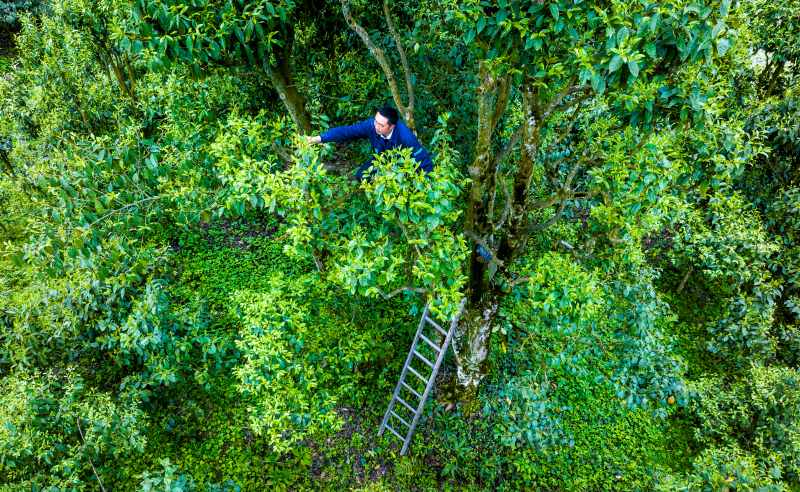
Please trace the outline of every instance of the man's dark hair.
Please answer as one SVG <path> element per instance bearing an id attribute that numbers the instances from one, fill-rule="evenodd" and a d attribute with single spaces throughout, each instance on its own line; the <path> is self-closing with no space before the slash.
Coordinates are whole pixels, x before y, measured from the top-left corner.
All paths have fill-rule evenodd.
<path id="1" fill-rule="evenodd" d="M 389 105 L 381 107 L 378 111 L 381 115 L 387 118 L 390 124 L 396 125 L 399 119 L 399 114 L 397 110 Z"/>

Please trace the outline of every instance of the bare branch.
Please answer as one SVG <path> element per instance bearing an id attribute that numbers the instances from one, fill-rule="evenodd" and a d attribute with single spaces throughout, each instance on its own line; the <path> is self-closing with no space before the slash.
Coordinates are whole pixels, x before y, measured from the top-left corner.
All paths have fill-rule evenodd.
<path id="1" fill-rule="evenodd" d="M 529 276 L 524 276 L 518 278 L 511 282 L 509 282 L 509 288 L 512 288 L 522 283 L 529 281 L 532 278 Z"/>
<path id="2" fill-rule="evenodd" d="M 566 207 L 567 199 L 563 199 L 559 204 L 559 208 L 555 214 L 549 219 L 543 223 L 533 225 L 528 229 L 528 233 L 532 233 L 544 230 L 552 225 L 560 219 Z"/>
<path id="3" fill-rule="evenodd" d="M 413 115 L 415 103 L 415 97 L 411 79 L 411 73 L 405 52 L 399 34 L 395 28 L 388 5 L 388 0 L 384 0 L 383 7 L 386 20 L 388 26 L 391 34 L 394 40 L 400 57 L 404 72 L 407 91 L 408 103 L 405 117 L 407 121 L 411 121 L 413 126 L 414 119 Z"/>
<path id="4" fill-rule="evenodd" d="M 86 227 L 87 230 L 112 215 L 148 202 L 163 198 L 163 195 L 156 195 L 158 196 L 149 197 L 127 204 L 117 209 L 111 211 L 105 214 L 87 226 Z"/>
<path id="5" fill-rule="evenodd" d="M 693 271 L 693 266 L 690 266 L 690 267 L 686 272 L 678 288 L 677 289 L 676 293 L 681 293 L 683 290 L 690 276 Z"/>
<path id="6" fill-rule="evenodd" d="M 396 289 L 387 294 L 383 293 L 379 288 L 378 293 L 386 300 L 390 299 L 395 296 L 399 294 L 404 292 L 408 292 L 424 294 L 428 292 L 428 290 L 423 288 L 416 288 L 408 286 Z"/>
<path id="7" fill-rule="evenodd" d="M 404 113 L 407 125 L 414 131 L 415 127 L 413 119 L 413 114 L 410 114 L 400 95 L 397 81 L 383 50 L 374 43 L 365 29 L 355 21 L 350 10 L 348 0 L 340 0 L 344 17 L 349 26 L 357 33 L 380 66 L 386 78 L 395 103 L 400 111 Z"/>
<path id="8" fill-rule="evenodd" d="M 531 208 L 547 208 L 559 202 L 559 210 L 547 221 L 540 224 L 532 224 L 527 227 L 528 234 L 535 232 L 540 231 L 549 227 L 561 218 L 566 207 L 567 200 L 574 198 L 570 186 L 580 167 L 583 161 L 575 164 L 568 175 L 561 189 L 548 199 L 529 204 Z"/>
<path id="9" fill-rule="evenodd" d="M 582 86 L 573 86 L 576 79 L 574 76 L 570 81 L 550 102 L 542 113 L 541 119 L 546 120 L 557 106 L 561 104 L 561 103 L 567 95 L 578 92 L 586 88 Z"/>
<path id="10" fill-rule="evenodd" d="M 87 455 L 87 458 L 92 468 L 94 474 L 101 488 L 102 492 L 106 492 L 106 489 L 105 489 L 98 473 L 91 459 Z M 82 447 L 85 448 L 85 444 L 86 446 L 84 435 L 81 428 L 80 421 L 80 415 L 76 419 L 78 431 L 81 438 L 82 443 Z"/>
<path id="11" fill-rule="evenodd" d="M 560 145 L 566 137 L 571 132 L 574 127 L 580 112 L 576 109 L 573 113 L 564 130 L 560 132 L 557 138 L 549 147 L 554 147 Z M 570 102 L 568 109 L 577 106 L 581 102 L 587 98 L 588 98 L 588 94 L 586 94 Z"/>
<path id="12" fill-rule="evenodd" d="M 504 194 L 506 201 L 505 207 L 500 220 L 495 227 L 495 230 L 497 230 L 508 220 L 513 204 L 513 200 L 511 195 L 510 186 L 504 186 L 503 188 Z"/>

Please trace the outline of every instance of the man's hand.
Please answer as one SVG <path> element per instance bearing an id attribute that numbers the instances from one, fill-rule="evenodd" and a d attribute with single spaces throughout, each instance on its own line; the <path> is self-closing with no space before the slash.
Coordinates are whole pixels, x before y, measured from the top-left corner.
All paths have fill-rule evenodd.
<path id="1" fill-rule="evenodd" d="M 321 143 L 321 138 L 318 134 L 317 136 L 307 136 L 305 137 L 307 142 L 313 144 L 317 144 Z"/>

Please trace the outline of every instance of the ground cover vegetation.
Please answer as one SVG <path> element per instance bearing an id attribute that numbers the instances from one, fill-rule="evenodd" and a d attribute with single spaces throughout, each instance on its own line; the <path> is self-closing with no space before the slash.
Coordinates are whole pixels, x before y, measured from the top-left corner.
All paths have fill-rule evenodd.
<path id="1" fill-rule="evenodd" d="M 372 2 L 360 0 L 15 0 L 0 7 L 0 490 L 797 490 L 800 486 L 800 67 L 800 3 L 794 0 L 548 1 L 541 0 Z M 425 302 L 443 319 L 462 311 L 457 336 L 408 455 L 376 432 Z M 373 180 L 356 182 L 349 178 L 370 151 L 360 144 L 312 146 L 301 137 L 368 117 L 390 101 L 434 156 L 434 172 L 420 175 L 409 151 L 377 155 Z"/>

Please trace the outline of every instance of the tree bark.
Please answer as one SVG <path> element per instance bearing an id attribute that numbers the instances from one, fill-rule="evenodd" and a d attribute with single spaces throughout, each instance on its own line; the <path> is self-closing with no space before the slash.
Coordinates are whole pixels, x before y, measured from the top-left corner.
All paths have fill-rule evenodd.
<path id="1" fill-rule="evenodd" d="M 491 327 L 497 308 L 497 298 L 491 287 L 490 280 L 493 264 L 496 269 L 498 264 L 492 241 L 492 225 L 487 210 L 488 198 L 495 188 L 495 161 L 492 151 L 492 142 L 495 129 L 507 106 L 510 82 L 507 78 L 494 76 L 484 62 L 479 67 L 478 104 L 478 128 L 473 161 L 468 169 L 472 183 L 468 194 L 464 228 L 471 241 L 471 253 L 469 269 L 468 306 L 459 324 L 455 346 L 457 370 L 457 389 L 461 400 L 469 407 L 474 400 L 478 386 L 486 374 L 485 362 L 490 350 Z M 492 256 L 488 261 L 478 251 L 479 246 L 485 249 Z"/>
<path id="2" fill-rule="evenodd" d="M 289 113 L 293 121 L 301 133 L 306 134 L 311 134 L 311 118 L 305 107 L 305 98 L 298 92 L 294 83 L 286 55 L 281 58 L 277 67 L 265 65 L 265 70 L 278 94 Z"/>
<path id="3" fill-rule="evenodd" d="M 486 294 L 480 301 L 469 306 L 462 317 L 455 335 L 455 348 L 457 369 L 456 380 L 460 399 L 464 404 L 466 414 L 473 413 L 475 409 L 477 390 L 479 385 L 487 373 L 487 359 L 489 352 L 493 321 L 497 312 L 498 302 L 494 296 Z"/>

